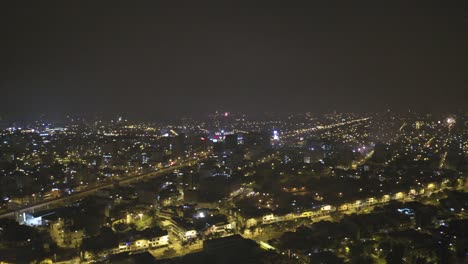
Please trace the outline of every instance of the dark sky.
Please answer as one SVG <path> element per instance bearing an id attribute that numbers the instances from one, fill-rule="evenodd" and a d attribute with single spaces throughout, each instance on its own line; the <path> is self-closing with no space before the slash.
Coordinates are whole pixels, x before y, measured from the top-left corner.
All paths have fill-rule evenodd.
<path id="1" fill-rule="evenodd" d="M 400 1 L 343 1 L 335 5 L 328 1 L 308 1 L 304 5 L 291 1 L 280 2 L 226 1 L 222 4 L 202 5 L 200 1 L 186 1 L 199 4 L 187 5 L 177 1 L 2 1 L 0 8 L 2 34 L 0 84 L 1 89 L 0 114 L 6 117 L 33 117 L 42 113 L 53 115 L 88 113 L 127 113 L 131 116 L 148 119 L 217 110 L 256 112 L 261 111 L 377 111 L 388 107 L 401 110 L 410 108 L 428 111 L 440 111 L 466 107 L 468 76 L 468 16 L 467 1 Z M 318 5 L 317 2 L 328 2 L 328 6 Z M 285 6 L 293 2 L 295 6 Z"/>

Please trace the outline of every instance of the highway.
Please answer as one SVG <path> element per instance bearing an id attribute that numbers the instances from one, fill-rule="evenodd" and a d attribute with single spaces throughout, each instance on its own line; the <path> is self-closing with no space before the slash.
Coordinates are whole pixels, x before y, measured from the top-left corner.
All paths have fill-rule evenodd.
<path id="1" fill-rule="evenodd" d="M 92 194 L 101 189 L 109 188 L 113 188 L 115 184 L 122 186 L 126 185 L 146 179 L 149 179 L 155 177 L 159 177 L 164 175 L 175 170 L 185 167 L 190 166 L 203 161 L 207 159 L 207 155 L 201 155 L 194 159 L 179 163 L 172 166 L 143 174 L 141 174 L 120 179 L 110 183 L 104 183 L 97 186 L 90 187 L 82 191 L 76 192 L 69 195 L 57 198 L 46 200 L 41 201 L 34 204 L 26 205 L 15 211 L 4 212 L 0 214 L 0 218 L 15 218 L 20 215 L 24 212 L 33 212 L 37 210 L 41 210 L 50 208 L 56 205 L 62 205 L 68 202 L 76 201 L 81 199 Z"/>
<path id="2" fill-rule="evenodd" d="M 284 141 L 289 140 L 289 141 L 293 140 L 294 141 L 302 137 L 306 136 L 310 136 L 311 133 L 316 132 L 321 130 L 325 130 L 335 128 L 337 127 L 349 125 L 362 122 L 367 121 L 371 119 L 370 117 L 366 117 L 368 118 L 363 118 L 350 120 L 337 123 L 335 123 L 327 125 L 320 125 L 309 128 L 307 128 L 299 129 L 283 133 L 280 138 Z"/>

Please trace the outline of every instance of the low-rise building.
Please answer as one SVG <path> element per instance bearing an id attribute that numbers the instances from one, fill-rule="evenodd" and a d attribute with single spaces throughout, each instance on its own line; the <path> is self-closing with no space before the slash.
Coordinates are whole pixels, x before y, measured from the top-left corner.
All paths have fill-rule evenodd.
<path id="1" fill-rule="evenodd" d="M 162 230 L 158 228 L 149 228 L 139 231 L 133 230 L 125 233 L 125 238 L 121 240 L 116 251 L 120 252 L 141 250 L 143 249 L 156 248 L 165 246 L 169 245 L 169 237 L 167 231 Z"/>
<path id="2" fill-rule="evenodd" d="M 180 240 L 185 241 L 196 237 L 197 236 L 197 232 L 192 224 L 185 221 L 183 219 L 174 217 L 169 220 L 169 225 L 173 234 L 179 238 Z"/>
<path id="3" fill-rule="evenodd" d="M 49 231 L 50 235 L 53 240 L 59 247 L 66 248 L 77 248 L 81 245 L 84 235 L 84 230 L 74 225 L 73 220 L 61 218 L 57 218 L 56 220 L 50 220 L 49 225 Z"/>

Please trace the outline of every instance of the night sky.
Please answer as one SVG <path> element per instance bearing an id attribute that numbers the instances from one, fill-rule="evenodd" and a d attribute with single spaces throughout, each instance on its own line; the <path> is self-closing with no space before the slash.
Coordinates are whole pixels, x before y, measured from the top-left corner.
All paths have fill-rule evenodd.
<path id="1" fill-rule="evenodd" d="M 381 111 L 388 107 L 395 110 L 448 111 L 466 107 L 468 76 L 468 1 L 418 1 L 377 1 L 367 2 L 343 1 L 333 6 L 330 1 L 307 1 L 305 5 L 285 6 L 290 2 L 225 1 L 221 4 L 203 5 L 197 0 L 198 5 L 172 1 L 107 1 L 2 1 L 0 8 L 1 24 L 0 115 L 6 118 L 34 118 L 44 113 L 51 116 L 101 113 L 111 115 L 125 113 L 132 117 L 146 119 L 204 113 L 214 110 L 256 112 L 267 111 L 288 112 L 303 111 L 322 112 L 334 110 L 343 111 Z M 315 2 L 327 2 L 330 6 L 321 6 Z"/>

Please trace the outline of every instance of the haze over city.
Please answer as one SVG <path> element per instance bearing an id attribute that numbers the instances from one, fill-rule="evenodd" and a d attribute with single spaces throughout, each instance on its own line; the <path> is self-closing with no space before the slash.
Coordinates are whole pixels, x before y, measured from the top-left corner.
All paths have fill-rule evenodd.
<path id="1" fill-rule="evenodd" d="M 9 1 L 0 4 L 0 63 L 0 263 L 143 263 L 176 264 L 210 263 L 315 264 L 448 264 L 468 263 L 468 115 L 466 86 L 468 82 L 468 35 L 467 2 L 395 1 L 349 2 L 219 1 L 215 3 L 160 1 Z"/>
<path id="2" fill-rule="evenodd" d="M 292 112 L 309 111 L 321 113 L 334 110 L 351 112 L 382 111 L 388 108 L 398 111 L 452 111 L 466 106 L 466 88 L 468 67 L 466 3 L 459 6 L 446 3 L 394 1 L 386 3 L 314 3 L 307 1 L 287 4 L 273 1 L 254 3 L 239 1 L 205 5 L 201 3 L 176 3 L 157 1 L 133 3 L 101 1 L 97 2 L 31 2 L 26 5 L 15 1 L 2 4 L 2 16 L 3 40 L 0 45 L 3 69 L 0 74 L 0 85 L 3 95 L 0 100 L 0 115 L 31 119 L 43 114 L 56 118 L 61 115 L 125 113 L 136 118 L 153 119 L 205 113 L 220 109 L 253 113 L 260 111 Z"/>

